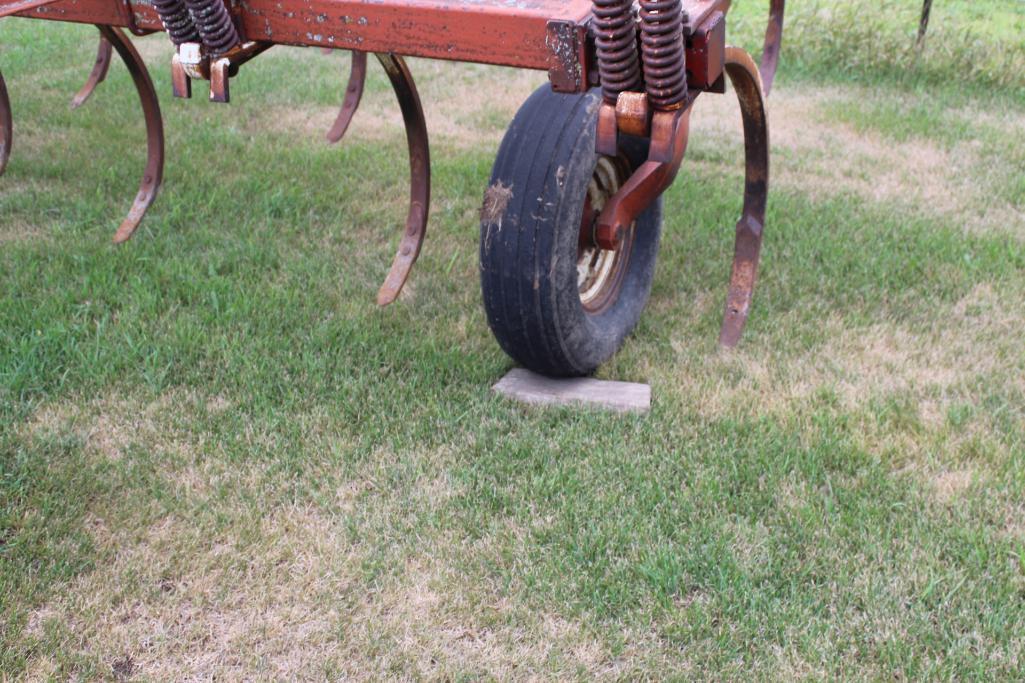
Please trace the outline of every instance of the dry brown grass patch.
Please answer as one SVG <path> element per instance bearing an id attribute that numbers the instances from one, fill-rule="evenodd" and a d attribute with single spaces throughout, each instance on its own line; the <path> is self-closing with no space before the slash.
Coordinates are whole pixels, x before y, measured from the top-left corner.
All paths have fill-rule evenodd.
<path id="1" fill-rule="evenodd" d="M 959 470 L 949 470 L 938 473 L 932 477 L 931 483 L 934 495 L 939 502 L 945 504 L 951 504 L 961 499 L 968 491 L 979 476 L 977 472 L 966 469 Z"/>
<path id="2" fill-rule="evenodd" d="M 533 72 L 475 65 L 465 65 L 433 60 L 411 60 L 411 68 L 420 93 L 433 145 L 444 150 L 457 151 L 496 149 L 506 128 L 521 105 L 544 80 L 544 76 Z M 262 107 L 252 113 L 247 124 L 253 130 L 279 133 L 290 131 L 321 140 L 334 121 L 342 102 L 347 70 L 339 69 L 337 79 L 338 107 L 314 105 Z M 375 89 L 366 93 L 345 139 L 375 142 L 402 140 L 404 127 L 402 115 L 391 89 Z M 370 78 L 387 83 L 372 59 Z M 482 92 L 489 94 L 482 100 Z"/>
<path id="3" fill-rule="evenodd" d="M 1020 211 L 995 199 L 991 187 L 993 180 L 975 143 L 967 140 L 949 149 L 922 139 L 899 143 L 875 133 L 858 131 L 853 126 L 830 119 L 825 113 L 827 105 L 850 100 L 850 91 L 818 88 L 811 90 L 797 89 L 774 93 L 769 104 L 770 128 L 774 155 L 773 184 L 815 199 L 850 194 L 871 202 L 886 202 L 904 207 L 910 212 L 952 219 L 969 231 L 1010 233 L 1025 239 L 1025 222 L 1012 220 Z M 692 139 L 702 145 L 733 145 L 739 164 L 742 135 L 740 117 L 732 96 L 702 98 L 696 109 Z"/>
<path id="4" fill-rule="evenodd" d="M 799 355 L 767 355 L 764 349 L 745 347 L 703 359 L 700 369 L 684 365 L 662 389 L 689 409 L 713 419 L 728 415 L 774 415 L 782 419 L 797 413 L 822 391 L 837 396 L 843 409 L 856 412 L 866 410 L 873 400 L 897 396 L 912 397 L 925 434 L 945 429 L 949 410 L 955 403 L 975 403 L 976 383 L 1005 374 L 1008 382 L 1017 382 L 1016 371 L 1008 366 L 1009 359 L 1021 358 L 1017 345 L 1018 332 L 1025 327 L 1025 303 L 1020 296 L 996 291 L 991 285 L 980 285 L 955 305 L 937 311 L 932 326 L 912 328 L 897 322 L 878 323 L 867 328 L 851 328 L 839 317 L 821 321 L 827 342 Z M 895 444 L 913 454 L 923 447 L 922 439 L 911 435 L 895 436 L 890 428 L 878 427 L 878 437 L 909 439 L 907 443 Z M 978 434 L 981 425 L 968 425 L 948 444 L 951 449 Z"/>
<path id="5" fill-rule="evenodd" d="M 28 222 L 20 218 L 8 219 L 0 223 L 0 245 L 27 242 L 52 241 L 50 233 L 37 224 Z M 12 194 L 18 191 L 12 190 Z"/>
<path id="6" fill-rule="evenodd" d="M 141 531 L 117 530 L 97 535 L 97 543 L 111 560 L 79 580 L 32 618 L 35 623 L 57 620 L 63 627 L 72 648 L 110 663 L 131 656 L 140 675 L 157 680 L 187 680 L 257 676 L 270 678 L 319 675 L 324 659 L 334 651 L 334 632 L 339 614 L 335 598 L 353 592 L 361 555 L 340 530 L 338 521 L 311 508 L 273 509 L 255 523 L 259 542 L 249 541 L 243 527 L 215 533 L 188 519 L 169 517 Z M 33 663 L 36 670 L 44 672 L 52 666 L 42 656 Z"/>
<path id="7" fill-rule="evenodd" d="M 114 462 L 122 459 L 127 449 L 134 444 L 141 444 L 150 449 L 181 452 L 190 448 L 172 429 L 171 420 L 186 398 L 177 394 L 167 394 L 145 403 L 115 394 L 91 402 L 83 403 L 71 400 L 41 405 L 21 429 L 23 436 L 31 439 L 47 434 L 69 432 L 77 436 L 84 442 L 87 455 Z"/>
<path id="8" fill-rule="evenodd" d="M 346 532 L 348 512 L 330 513 L 311 505 L 249 511 L 227 530 L 183 516 L 166 517 L 144 529 L 114 528 L 100 521 L 92 527 L 103 555 L 110 558 L 30 615 L 29 637 L 37 638 L 56 628 L 67 650 L 95 657 L 110 668 L 130 657 L 136 674 L 154 680 L 317 678 L 329 671 L 348 680 L 377 680 L 396 676 L 447 679 L 459 673 L 482 672 L 503 680 L 533 678 L 553 669 L 568 672 L 581 668 L 599 676 L 620 671 L 630 657 L 649 651 L 650 643 L 625 657 L 613 658 L 606 645 L 579 622 L 556 615 L 534 613 L 507 597 L 500 587 L 473 582 L 451 559 L 449 550 L 460 548 L 459 538 L 423 537 L 411 548 L 404 539 L 375 534 L 378 543 L 393 544 L 402 566 L 368 582 L 363 567 L 373 549 Z M 42 677 L 55 670 L 55 662 L 42 652 L 31 663 L 31 676 Z M 390 514 L 388 500 L 376 500 L 374 516 Z M 434 498 L 437 488 L 427 487 L 425 499 Z"/>

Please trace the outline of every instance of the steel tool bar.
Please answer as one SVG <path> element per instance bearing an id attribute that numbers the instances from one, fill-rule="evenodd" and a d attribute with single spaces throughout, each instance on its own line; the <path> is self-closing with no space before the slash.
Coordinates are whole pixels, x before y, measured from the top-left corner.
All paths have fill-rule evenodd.
<path id="1" fill-rule="evenodd" d="M 577 53 L 567 54 L 564 33 L 553 39 L 551 25 L 577 27 L 581 38 L 591 11 L 591 0 L 523 0 L 509 5 L 468 0 L 398 0 L 376 3 L 347 0 L 300 0 L 292 3 L 273 0 L 248 0 L 238 17 L 247 39 L 293 45 L 314 46 L 503 65 L 540 70 L 559 68 L 559 60 L 576 64 L 583 61 Z M 108 0 L 24 0 L 25 5 L 10 11 L 24 16 L 84 23 L 127 26 L 126 16 L 132 16 L 139 29 L 161 30 L 162 26 L 154 9 L 147 3 L 133 3 L 127 13 L 121 3 Z"/>

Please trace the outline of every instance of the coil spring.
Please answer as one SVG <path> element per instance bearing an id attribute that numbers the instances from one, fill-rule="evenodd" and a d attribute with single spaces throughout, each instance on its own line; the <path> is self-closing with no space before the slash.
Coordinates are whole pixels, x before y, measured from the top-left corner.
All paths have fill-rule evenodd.
<path id="1" fill-rule="evenodd" d="M 637 45 L 637 38 L 633 7 L 633 0 L 593 0 L 594 24 L 597 30 L 596 42 L 600 77 L 604 98 L 608 102 L 614 104 L 621 92 L 640 89 L 642 81 Z"/>
<path id="2" fill-rule="evenodd" d="M 222 55 L 240 44 L 241 40 L 236 29 L 229 12 L 223 0 L 184 0 L 204 46 L 214 55 Z"/>
<path id="3" fill-rule="evenodd" d="M 192 19 L 183 0 L 153 0 L 153 6 L 170 38 L 173 44 L 177 46 L 187 42 L 199 42 L 200 38 Z"/>
<path id="4" fill-rule="evenodd" d="M 681 0 L 640 0 L 642 55 L 645 83 L 649 98 L 654 108 L 664 111 L 678 109 L 686 102 L 688 94 L 686 74 L 686 57 L 683 35 L 684 13 Z"/>

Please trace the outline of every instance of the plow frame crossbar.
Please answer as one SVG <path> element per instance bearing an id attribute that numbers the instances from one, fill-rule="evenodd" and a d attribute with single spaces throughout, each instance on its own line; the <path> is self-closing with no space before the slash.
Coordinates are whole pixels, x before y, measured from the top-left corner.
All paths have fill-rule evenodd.
<path id="1" fill-rule="evenodd" d="M 514 4 L 481 2 L 474 0 L 388 0 L 372 3 L 356 0 L 299 0 L 293 3 L 276 0 L 248 0 L 234 12 L 244 40 L 296 46 L 318 47 L 507 66 L 548 72 L 554 90 L 558 92 L 583 92 L 599 83 L 595 60 L 594 36 L 590 34 L 592 0 L 521 0 Z M 128 28 L 133 34 L 164 30 L 153 5 L 131 0 L 10 0 L 0 3 L 0 18 L 7 15 Z M 727 13 L 732 0 L 685 0 L 684 34 L 690 37 L 716 12 Z M 779 21 L 770 25 L 765 57 L 774 72 L 782 24 L 782 1 L 776 0 L 772 4 Z M 701 58 L 704 45 L 688 45 L 688 54 Z M 770 85 L 771 79 L 763 70 L 763 80 Z"/>
<path id="2" fill-rule="evenodd" d="M 589 64 L 587 30 L 592 0 L 524 0 L 513 5 L 456 0 L 394 0 L 372 3 L 349 0 L 301 0 L 293 3 L 274 0 L 247 0 L 243 9 L 236 12 L 236 19 L 245 40 L 287 45 L 330 48 L 499 65 L 549 72 L 554 88 L 562 92 L 582 92 L 589 87 Z M 17 0 L 0 4 L 0 17 L 9 14 L 25 17 L 122 27 L 143 31 L 164 29 L 152 5 L 122 0 Z"/>

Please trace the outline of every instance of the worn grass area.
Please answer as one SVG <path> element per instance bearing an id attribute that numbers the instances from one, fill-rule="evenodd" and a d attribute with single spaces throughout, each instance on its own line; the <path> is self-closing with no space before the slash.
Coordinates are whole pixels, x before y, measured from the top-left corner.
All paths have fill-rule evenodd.
<path id="1" fill-rule="evenodd" d="M 164 192 L 135 240 L 121 249 L 109 245 L 142 166 L 142 130 L 130 81 L 119 65 L 86 108 L 73 113 L 66 106 L 89 67 L 95 36 L 86 29 L 13 21 L 0 23 L 0 57 L 16 109 L 16 144 L 0 197 L 0 670 L 18 678 L 640 679 L 1021 679 L 1025 673 L 1025 352 L 1025 102 L 1012 90 L 999 95 L 912 87 L 880 70 L 852 85 L 804 60 L 783 75 L 773 101 L 775 176 L 761 285 L 746 338 L 736 352 L 722 353 L 715 343 L 742 183 L 739 117 L 730 98 L 704 97 L 698 107 L 688 165 L 669 197 L 664 248 L 651 304 L 634 338 L 600 375 L 653 384 L 655 411 L 644 418 L 521 408 L 488 393 L 510 364 L 490 338 L 478 300 L 476 216 L 498 141 L 517 106 L 544 75 L 415 61 L 434 131 L 436 184 L 432 233 L 408 294 L 384 312 L 372 305 L 404 218 L 405 144 L 386 80 L 375 67 L 364 109 L 344 146 L 329 149 L 321 141 L 339 100 L 345 57 L 278 49 L 244 69 L 229 108 L 163 99 L 170 153 Z M 156 37 L 139 40 L 165 95 L 167 50 Z"/>

